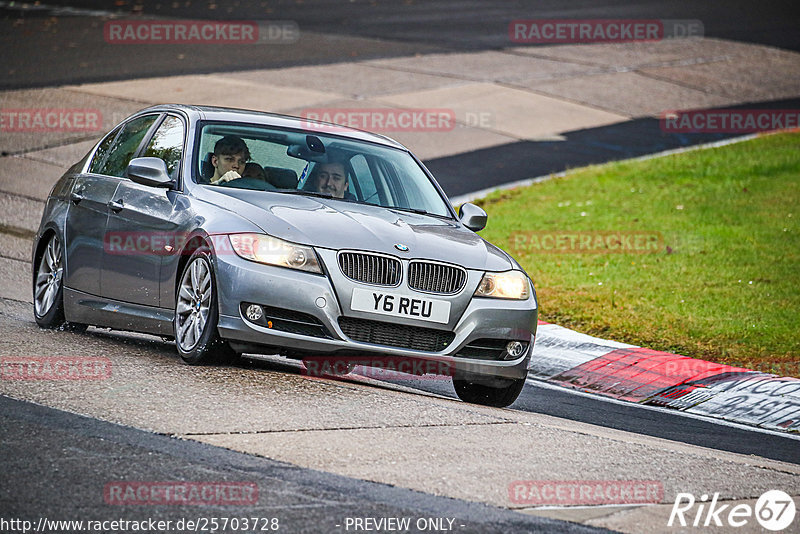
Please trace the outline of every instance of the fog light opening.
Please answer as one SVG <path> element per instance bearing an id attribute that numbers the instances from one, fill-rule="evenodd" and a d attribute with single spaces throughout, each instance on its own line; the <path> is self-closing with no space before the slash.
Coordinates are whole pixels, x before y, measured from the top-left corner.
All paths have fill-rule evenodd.
<path id="1" fill-rule="evenodd" d="M 508 354 L 510 359 L 515 359 L 522 355 L 525 349 L 525 345 L 518 341 L 511 341 L 506 346 L 506 351 Z"/>
<path id="2" fill-rule="evenodd" d="M 258 305 L 254 304 L 250 304 L 246 309 L 245 313 L 248 319 L 253 322 L 257 322 L 261 320 L 264 316 L 264 311 L 262 307 Z"/>

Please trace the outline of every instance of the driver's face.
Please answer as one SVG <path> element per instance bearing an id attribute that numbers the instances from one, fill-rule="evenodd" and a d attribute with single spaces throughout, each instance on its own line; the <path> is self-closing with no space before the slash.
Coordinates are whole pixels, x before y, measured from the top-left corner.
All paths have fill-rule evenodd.
<path id="1" fill-rule="evenodd" d="M 343 198 L 345 190 L 347 186 L 347 180 L 345 170 L 343 165 L 338 163 L 329 163 L 320 165 L 317 175 L 317 190 L 318 192 L 330 195 L 336 198 Z"/>
<path id="2" fill-rule="evenodd" d="M 221 155 L 212 157 L 212 165 L 216 168 L 215 173 L 218 178 L 230 171 L 233 170 L 241 174 L 245 165 L 245 160 L 244 153 L 236 153 L 238 154 L 228 155 L 223 154 Z"/>

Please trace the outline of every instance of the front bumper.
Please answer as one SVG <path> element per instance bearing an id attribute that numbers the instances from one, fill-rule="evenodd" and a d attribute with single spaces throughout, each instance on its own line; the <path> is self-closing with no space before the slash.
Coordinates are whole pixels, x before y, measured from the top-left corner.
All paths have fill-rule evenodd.
<path id="1" fill-rule="evenodd" d="M 331 272 L 327 275 L 319 275 L 251 262 L 232 254 L 216 256 L 216 272 L 220 318 L 218 328 L 222 338 L 246 347 L 248 352 L 309 354 L 347 356 L 371 355 L 444 362 L 457 370 L 475 374 L 509 378 L 525 378 L 535 339 L 538 312 L 535 292 L 525 302 L 471 297 L 474 288 L 470 284 L 458 295 L 453 297 L 453 316 L 447 325 L 399 317 L 393 321 L 387 317 L 349 310 L 349 297 L 353 287 L 369 287 L 340 277 L 333 251 L 321 251 L 321 259 Z M 382 344 L 358 342 L 345 335 L 339 323 L 340 317 L 382 322 L 389 321 L 403 327 L 434 329 L 452 332 L 452 340 L 440 351 L 423 351 Z M 287 310 L 312 317 L 324 328 L 325 336 L 300 334 L 275 327 L 262 326 L 246 318 L 240 305 L 244 302 Z M 465 358 L 457 355 L 466 345 L 481 339 L 517 340 L 529 343 L 527 349 L 518 357 L 510 360 Z M 474 270 L 470 278 L 478 281 L 482 273 Z"/>

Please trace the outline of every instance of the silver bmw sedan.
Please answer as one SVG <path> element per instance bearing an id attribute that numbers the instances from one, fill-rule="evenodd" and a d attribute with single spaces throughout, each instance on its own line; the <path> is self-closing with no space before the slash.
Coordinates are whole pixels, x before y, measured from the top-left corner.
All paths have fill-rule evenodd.
<path id="1" fill-rule="evenodd" d="M 123 121 L 63 175 L 50 192 L 33 246 L 34 317 L 41 328 L 100 326 L 173 337 L 181 358 L 190 365 L 218 361 L 246 353 L 278 354 L 303 360 L 309 370 L 317 357 L 324 359 L 331 374 L 350 371 L 354 365 L 388 366 L 409 373 L 451 375 L 456 393 L 463 401 L 505 407 L 516 399 L 524 385 L 537 327 L 537 301 L 532 281 L 512 257 L 475 234 L 486 225 L 487 213 L 473 204 L 463 204 L 457 214 L 431 174 L 409 150 L 387 137 L 312 120 L 233 109 L 171 105 L 146 108 Z"/>

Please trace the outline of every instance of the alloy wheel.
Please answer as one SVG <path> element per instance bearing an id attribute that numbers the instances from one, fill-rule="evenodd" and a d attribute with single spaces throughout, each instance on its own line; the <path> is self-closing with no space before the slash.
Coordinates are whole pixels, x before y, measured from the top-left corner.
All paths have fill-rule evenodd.
<path id="1" fill-rule="evenodd" d="M 180 285 L 176 307 L 177 323 L 176 342 L 180 344 L 180 348 L 185 351 L 191 351 L 198 343 L 205 329 L 209 318 L 213 286 L 210 266 L 204 258 L 199 257 L 194 259 L 184 272 Z"/>

